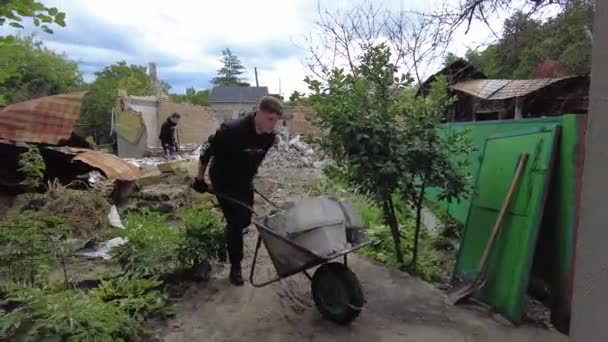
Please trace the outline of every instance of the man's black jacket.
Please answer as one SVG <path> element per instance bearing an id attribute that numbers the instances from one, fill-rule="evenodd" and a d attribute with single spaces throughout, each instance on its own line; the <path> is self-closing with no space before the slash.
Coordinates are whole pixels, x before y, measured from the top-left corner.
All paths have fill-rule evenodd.
<path id="1" fill-rule="evenodd" d="M 218 191 L 234 191 L 247 190 L 251 188 L 253 178 L 256 174 L 259 166 L 270 148 L 274 143 L 277 136 L 273 133 L 258 134 L 255 129 L 254 122 L 254 113 L 241 118 L 222 124 L 216 132 L 208 138 L 202 147 L 200 159 L 203 164 L 208 164 L 211 158 L 209 173 L 213 186 Z"/>
<path id="2" fill-rule="evenodd" d="M 175 144 L 175 135 L 174 133 L 176 124 L 171 121 L 168 117 L 165 122 L 162 124 L 160 132 L 159 138 L 161 141 L 161 145 L 164 147 L 168 145 L 170 146 L 174 146 Z"/>

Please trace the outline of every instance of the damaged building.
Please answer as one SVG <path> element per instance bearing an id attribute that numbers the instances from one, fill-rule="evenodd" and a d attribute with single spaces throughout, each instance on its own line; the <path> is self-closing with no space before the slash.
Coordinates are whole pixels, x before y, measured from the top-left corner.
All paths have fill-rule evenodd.
<path id="1" fill-rule="evenodd" d="M 516 119 L 559 116 L 566 114 L 587 114 L 589 84 L 590 76 L 569 76 L 518 80 L 502 79 L 489 79 L 479 70 L 469 63 L 463 60 L 457 60 L 423 82 L 417 94 L 423 96 L 429 93 L 430 86 L 438 75 L 445 75 L 448 81 L 450 93 L 456 97 L 456 101 L 446 114 L 446 121 L 453 122 Z"/>
<path id="2" fill-rule="evenodd" d="M 113 111 L 113 130 L 116 134 L 118 156 L 124 158 L 140 158 L 148 155 L 153 151 L 160 150 L 159 132 L 164 121 L 173 113 L 178 113 L 182 116 L 180 122 L 176 129 L 176 137 L 180 145 L 185 146 L 199 144 L 219 127 L 219 123 L 209 107 L 194 105 L 187 103 L 173 103 L 160 87 L 154 63 L 150 63 L 150 68 L 153 95 L 147 96 L 137 96 L 129 95 L 123 91 L 119 91 Z"/>
<path id="3" fill-rule="evenodd" d="M 22 186 L 23 176 L 19 170 L 19 160 L 22 153 L 26 151 L 30 145 L 38 147 L 45 164 L 43 183 L 57 180 L 62 184 L 67 184 L 77 180 L 87 180 L 93 171 L 101 173 L 107 180 L 115 181 L 117 197 L 121 191 L 127 191 L 141 175 L 141 171 L 136 167 L 114 155 L 96 150 L 84 139 L 74 133 L 85 92 L 78 92 L 44 97 L 9 105 L 0 110 L 0 154 L 3 162 L 0 166 L 0 192 L 5 196 L 12 196 L 24 191 Z"/>

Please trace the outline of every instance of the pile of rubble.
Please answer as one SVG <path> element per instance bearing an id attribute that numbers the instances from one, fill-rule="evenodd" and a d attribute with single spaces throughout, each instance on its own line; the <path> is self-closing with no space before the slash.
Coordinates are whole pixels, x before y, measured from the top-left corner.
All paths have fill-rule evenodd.
<path id="1" fill-rule="evenodd" d="M 287 138 L 283 135 L 279 135 L 279 140 L 277 145 L 269 151 L 264 162 L 264 167 L 273 168 L 295 168 L 299 169 L 306 168 L 313 168 L 318 169 L 322 167 L 325 163 L 324 157 L 319 152 L 314 150 L 310 145 L 303 141 L 300 135 L 298 135 L 291 139 Z"/>

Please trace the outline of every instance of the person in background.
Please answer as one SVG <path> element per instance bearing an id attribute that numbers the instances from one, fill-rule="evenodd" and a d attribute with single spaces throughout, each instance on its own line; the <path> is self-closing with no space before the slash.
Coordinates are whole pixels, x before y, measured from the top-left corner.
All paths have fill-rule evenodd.
<path id="1" fill-rule="evenodd" d="M 178 150 L 175 135 L 175 130 L 178 123 L 181 117 L 180 113 L 174 113 L 162 124 L 159 137 L 164 153 L 165 159 L 173 159 Z"/>
<path id="2" fill-rule="evenodd" d="M 271 146 L 276 142 L 275 126 L 283 114 L 282 104 L 279 99 L 269 96 L 264 96 L 259 102 L 255 112 L 238 119 L 222 124 L 216 132 L 209 137 L 201 149 L 199 169 L 197 176 L 192 184 L 192 188 L 198 192 L 211 192 L 215 193 L 226 222 L 225 234 L 229 259 L 231 266 L 229 278 L 232 284 L 241 286 L 244 282 L 242 276 L 241 263 L 243 256 L 243 230 L 251 224 L 252 213 L 249 209 L 228 199 L 224 195 L 252 207 L 254 198 L 253 179 L 259 167 Z M 205 172 L 210 162 L 209 173 L 212 186 L 208 186 L 204 179 Z"/>

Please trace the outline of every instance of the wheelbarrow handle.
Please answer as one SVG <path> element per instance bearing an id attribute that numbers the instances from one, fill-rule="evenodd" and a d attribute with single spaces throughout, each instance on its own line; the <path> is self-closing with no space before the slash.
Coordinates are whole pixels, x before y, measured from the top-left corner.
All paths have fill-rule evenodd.
<path id="1" fill-rule="evenodd" d="M 258 217 L 260 217 L 260 215 L 256 212 L 254 208 L 248 204 L 221 193 L 212 190 L 208 190 L 208 192 L 216 196 L 223 198 L 232 202 L 240 205 L 248 209 L 254 214 Z M 256 193 L 263 199 L 268 203 L 277 209 L 282 210 L 284 209 L 269 199 L 264 195 L 254 188 L 255 193 Z"/>
<path id="2" fill-rule="evenodd" d="M 281 210 L 285 209 L 281 207 L 272 201 L 263 194 L 256 189 L 254 188 L 255 193 L 256 193 L 263 199 L 272 206 L 276 208 L 277 209 Z"/>
<path id="3" fill-rule="evenodd" d="M 245 208 L 249 210 L 255 215 L 259 217 L 260 215 L 256 212 L 254 208 L 248 204 L 221 193 L 216 192 L 211 190 L 208 190 L 208 192 L 216 196 L 227 200 L 240 205 Z"/>

